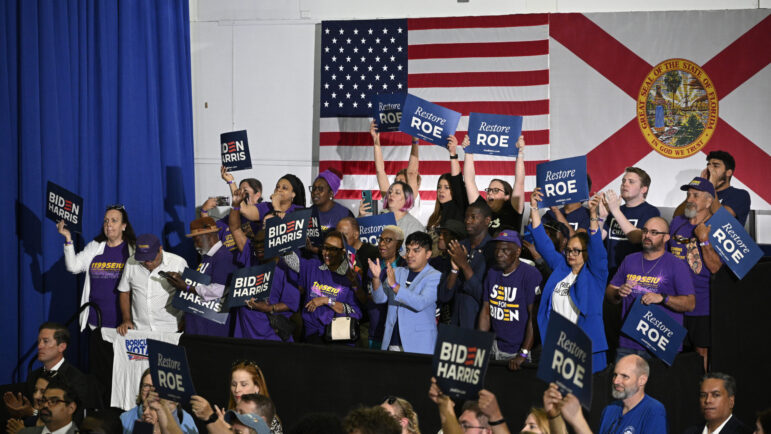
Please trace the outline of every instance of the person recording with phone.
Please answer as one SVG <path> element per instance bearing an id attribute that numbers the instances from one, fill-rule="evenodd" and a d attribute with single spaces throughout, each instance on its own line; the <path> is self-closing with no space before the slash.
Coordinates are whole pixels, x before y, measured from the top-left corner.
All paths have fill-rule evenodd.
<path id="1" fill-rule="evenodd" d="M 120 306 L 124 322 L 117 327 L 117 332 L 124 337 L 129 329 L 169 332 L 176 332 L 182 329 L 182 313 L 171 305 L 175 292 L 175 288 L 172 282 L 182 281 L 172 273 L 181 273 L 188 266 L 184 258 L 172 253 L 164 251 L 158 238 L 152 234 L 143 234 L 137 237 L 135 254 L 127 260 L 122 277 L 118 284 Z"/>

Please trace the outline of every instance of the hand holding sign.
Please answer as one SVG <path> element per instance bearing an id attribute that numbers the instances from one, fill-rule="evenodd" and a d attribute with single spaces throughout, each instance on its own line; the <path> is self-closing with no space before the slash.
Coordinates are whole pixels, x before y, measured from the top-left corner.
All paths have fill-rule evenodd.
<path id="1" fill-rule="evenodd" d="M 436 145 L 445 146 L 447 137 L 455 133 L 461 114 L 454 111 L 422 99 L 410 94 L 408 94 L 403 105 L 401 121 L 399 127 L 399 131 L 405 132 L 411 136 L 416 137 Z"/>
<path id="2" fill-rule="evenodd" d="M 536 185 L 541 188 L 544 195 L 541 206 L 545 207 L 578 202 L 589 199 L 586 164 L 586 155 L 538 164 L 536 168 Z"/>
<path id="3" fill-rule="evenodd" d="M 221 152 L 222 165 L 229 171 L 251 169 L 252 165 L 250 155 L 246 130 L 242 130 L 220 134 Z"/>
<path id="4" fill-rule="evenodd" d="M 373 105 L 374 107 L 374 117 L 377 121 L 378 130 L 384 132 L 389 132 L 398 131 L 402 116 L 402 107 L 405 100 L 406 94 L 379 94 L 374 97 Z"/>
<path id="5" fill-rule="evenodd" d="M 56 226 L 58 231 L 61 235 L 65 237 L 65 242 L 69 244 L 69 243 L 73 242 L 72 241 L 70 230 L 66 229 L 64 220 L 60 220 L 57 224 Z"/>
<path id="6" fill-rule="evenodd" d="M 743 227 L 725 208 L 721 207 L 707 222 L 696 227 L 694 231 L 697 237 L 702 240 L 708 237 L 710 244 L 721 260 L 725 264 L 741 279 L 750 271 L 763 255 L 763 252 Z"/>
<path id="7" fill-rule="evenodd" d="M 592 374 L 592 342 L 585 332 L 576 325 L 553 310 L 550 315 L 541 358 L 538 368 L 537 377 L 549 383 L 554 382 L 559 386 L 563 394 L 572 393 L 576 395 L 585 407 L 589 408 L 591 404 Z"/>
<path id="8" fill-rule="evenodd" d="M 54 183 L 49 181 L 47 184 L 46 201 L 46 217 L 58 224 L 63 221 L 69 230 L 80 233 L 82 232 L 82 217 L 83 199 L 71 192 Z"/>
<path id="9" fill-rule="evenodd" d="M 185 351 L 183 347 L 147 338 L 148 356 L 153 384 L 160 397 L 185 404 L 195 392 Z"/>

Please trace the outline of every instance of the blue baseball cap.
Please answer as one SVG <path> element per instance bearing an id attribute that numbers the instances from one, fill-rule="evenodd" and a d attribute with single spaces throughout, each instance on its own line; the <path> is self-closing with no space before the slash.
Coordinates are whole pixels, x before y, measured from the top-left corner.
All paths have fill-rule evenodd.
<path id="1" fill-rule="evenodd" d="M 159 251 L 161 245 L 159 240 L 154 234 L 141 234 L 136 241 L 136 248 L 134 256 L 135 260 L 142 262 L 147 262 L 155 260 Z"/>
<path id="2" fill-rule="evenodd" d="M 254 430 L 259 434 L 270 434 L 271 432 L 269 427 L 261 416 L 253 413 L 240 414 L 233 410 L 229 410 L 225 415 L 225 420 L 227 423 L 232 425 L 236 420 L 243 425 Z"/>
<path id="3" fill-rule="evenodd" d="M 517 246 L 521 247 L 522 245 L 519 235 L 517 231 L 507 229 L 500 232 L 495 236 L 494 241 L 503 241 L 515 243 Z"/>
<path id="4" fill-rule="evenodd" d="M 680 189 L 683 191 L 687 191 L 692 188 L 697 190 L 706 192 L 710 194 L 711 196 L 715 196 L 715 189 L 712 183 L 708 180 L 704 178 L 700 177 L 696 177 L 687 184 L 681 186 Z"/>

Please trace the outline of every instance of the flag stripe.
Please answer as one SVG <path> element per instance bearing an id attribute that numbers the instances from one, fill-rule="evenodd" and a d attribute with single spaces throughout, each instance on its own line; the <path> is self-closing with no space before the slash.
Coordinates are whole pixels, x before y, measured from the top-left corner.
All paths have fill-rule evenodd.
<path id="1" fill-rule="evenodd" d="M 342 173 L 354 175 L 358 174 L 363 175 L 369 175 L 375 173 L 375 166 L 374 161 L 321 161 L 318 169 L 321 171 L 333 168 L 338 170 Z M 475 170 L 477 175 L 489 175 L 494 176 L 498 174 L 514 174 L 514 162 L 486 161 L 475 161 Z M 449 161 L 421 161 L 420 166 L 420 171 L 421 175 L 439 175 L 450 172 L 450 165 Z M 402 161 L 385 161 L 385 169 L 386 173 L 395 173 L 406 167 Z M 526 173 L 535 173 L 535 169 L 536 165 L 544 161 L 525 161 Z"/>
<path id="2" fill-rule="evenodd" d="M 549 24 L 549 14 L 521 14 L 519 15 L 486 16 L 464 17 L 432 18 L 416 18 L 408 20 L 410 31 L 425 29 L 452 29 L 482 27 L 501 27 L 524 26 L 535 26 Z"/>
<path id="3" fill-rule="evenodd" d="M 544 40 L 517 42 L 479 43 L 438 44 L 410 46 L 407 59 L 449 58 L 462 57 L 490 57 L 494 55 L 511 56 L 528 56 L 548 54 L 548 40 Z"/>
<path id="4" fill-rule="evenodd" d="M 369 126 L 371 121 L 371 117 L 354 117 L 336 118 L 320 118 L 320 131 L 325 132 L 351 132 L 355 133 L 369 131 Z M 523 131 L 534 131 L 543 130 L 548 132 L 549 128 L 549 119 L 548 115 L 536 115 L 523 117 Z M 456 130 L 461 131 L 467 131 L 469 116 L 462 116 Z"/>
<path id="5" fill-rule="evenodd" d="M 360 161 L 373 159 L 373 148 L 371 144 L 357 146 L 353 145 L 343 147 L 329 146 L 319 147 L 319 160 L 344 160 Z M 447 161 L 449 157 L 447 149 L 426 143 L 422 141 L 419 151 L 421 161 Z M 410 151 L 410 146 L 380 146 L 385 160 L 401 161 L 406 166 Z M 549 145 L 528 145 L 526 152 L 527 160 L 549 160 Z M 475 161 L 515 161 L 514 157 L 503 157 L 481 154 L 475 154 Z M 463 152 L 459 149 L 459 159 L 462 163 L 464 157 Z"/>
<path id="6" fill-rule="evenodd" d="M 515 71 L 529 71 L 542 70 L 548 68 L 548 56 L 546 54 L 537 56 L 495 57 L 456 58 L 440 59 L 416 59 L 408 60 L 408 69 L 410 74 L 444 73 L 465 72 L 492 72 Z"/>
<path id="7" fill-rule="evenodd" d="M 412 75 L 409 75 L 408 82 L 412 88 L 411 94 L 430 101 L 458 102 L 473 101 L 516 102 L 527 102 L 535 100 L 548 99 L 548 85 L 520 86 L 494 87 L 420 87 L 413 85 Z M 472 110 L 478 112 L 481 110 Z"/>
<path id="8" fill-rule="evenodd" d="M 464 114 L 475 112 L 490 113 L 504 115 L 519 115 L 523 116 L 549 114 L 549 99 L 529 101 L 522 102 L 516 101 L 505 102 L 491 101 L 441 102 L 434 102 L 437 104 Z"/>
<path id="9" fill-rule="evenodd" d="M 372 146 L 372 138 L 369 132 L 362 132 L 358 133 L 322 132 L 320 135 L 320 146 Z M 381 146 L 400 146 L 411 145 L 411 137 L 399 132 L 393 133 L 381 133 Z M 540 130 L 538 131 L 523 131 L 523 135 L 528 145 L 543 145 L 549 143 L 549 130 Z M 456 131 L 456 136 L 459 141 L 466 135 L 467 131 Z M 425 146 L 436 146 L 427 144 Z"/>
<path id="10" fill-rule="evenodd" d="M 454 29 L 450 32 L 444 29 L 412 30 L 409 32 L 408 39 L 410 46 L 421 45 L 455 43 L 519 42 L 526 41 L 542 40 L 548 29 L 546 25 L 541 26 L 508 27 L 498 28 L 478 28 Z"/>
<path id="11" fill-rule="evenodd" d="M 536 71 L 519 71 L 497 72 L 461 73 L 443 73 L 421 74 L 410 74 L 408 78 L 410 86 L 417 87 L 441 87 L 464 86 L 528 86 L 548 84 L 549 80 L 548 70 L 540 70 Z"/>

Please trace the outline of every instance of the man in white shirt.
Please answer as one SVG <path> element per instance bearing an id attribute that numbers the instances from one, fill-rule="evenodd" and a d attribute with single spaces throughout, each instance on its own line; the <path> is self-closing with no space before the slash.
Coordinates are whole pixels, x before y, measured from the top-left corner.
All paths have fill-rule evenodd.
<path id="1" fill-rule="evenodd" d="M 732 414 L 735 403 L 736 383 L 732 376 L 717 372 L 705 374 L 700 385 L 700 409 L 706 424 L 692 427 L 685 431 L 686 434 L 750 434 L 753 430 L 743 423 Z"/>
<path id="2" fill-rule="evenodd" d="M 48 385 L 41 400 L 42 406 L 39 413 L 40 419 L 44 422 L 44 426 L 33 427 L 25 428 L 18 433 L 22 434 L 70 434 L 79 432 L 77 427 L 73 421 L 73 415 L 78 409 L 78 399 L 77 395 L 71 387 L 65 382 L 55 377 Z"/>
<path id="3" fill-rule="evenodd" d="M 117 328 L 119 334 L 125 335 L 128 329 L 144 330 L 168 332 L 177 332 L 180 328 L 181 312 L 172 306 L 172 300 L 176 289 L 160 273 L 176 272 L 181 274 L 187 266 L 186 261 L 181 257 L 172 253 L 163 251 L 159 240 L 154 234 L 144 234 L 137 237 L 135 256 L 127 260 L 118 289 L 120 293 L 120 305 L 123 318 L 130 318 Z"/>

